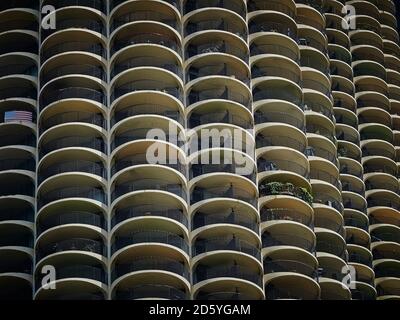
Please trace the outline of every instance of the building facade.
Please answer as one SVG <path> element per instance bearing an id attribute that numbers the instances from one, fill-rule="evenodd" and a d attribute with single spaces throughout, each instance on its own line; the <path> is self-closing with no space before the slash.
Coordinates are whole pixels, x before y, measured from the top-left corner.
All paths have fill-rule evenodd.
<path id="1" fill-rule="evenodd" d="M 400 203 L 399 186 L 400 144 L 400 45 L 394 0 L 59 0 L 10 0 L 0 3 L 0 299 L 50 299 L 117 300 L 144 299 L 247 299 L 368 300 L 400 299 Z M 217 133 L 218 139 L 203 136 L 204 131 Z M 149 149 L 153 154 L 160 162 L 149 161 Z M 148 136 L 156 128 L 157 134 Z"/>

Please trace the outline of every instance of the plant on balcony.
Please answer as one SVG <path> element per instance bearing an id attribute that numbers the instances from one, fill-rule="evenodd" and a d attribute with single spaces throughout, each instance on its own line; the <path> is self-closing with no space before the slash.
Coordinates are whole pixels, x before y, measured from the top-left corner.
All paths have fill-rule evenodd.
<path id="1" fill-rule="evenodd" d="M 288 195 L 296 197 L 312 205 L 313 201 L 313 197 L 306 188 L 301 188 L 296 186 L 291 183 L 271 182 L 267 182 L 269 183 L 261 184 L 259 188 L 261 195 Z"/>

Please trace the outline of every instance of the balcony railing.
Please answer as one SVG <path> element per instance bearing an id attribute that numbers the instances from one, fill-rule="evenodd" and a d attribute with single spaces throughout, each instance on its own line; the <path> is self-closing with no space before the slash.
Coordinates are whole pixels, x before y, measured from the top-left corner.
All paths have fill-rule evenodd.
<path id="1" fill-rule="evenodd" d="M 144 257 L 134 258 L 132 262 L 119 264 L 118 262 L 114 267 L 111 273 L 111 278 L 113 282 L 118 278 L 129 273 L 140 271 L 160 270 L 174 273 L 180 275 L 189 281 L 189 271 L 186 265 L 182 262 L 172 259 L 164 257 L 157 257 L 148 256 Z"/>
<path id="2" fill-rule="evenodd" d="M 223 53 L 235 56 L 239 58 L 248 64 L 249 56 L 245 49 L 241 47 L 232 44 L 223 40 L 217 41 L 213 41 L 210 39 L 207 40 L 209 41 L 201 44 L 189 44 L 186 49 L 185 53 L 186 59 L 188 59 L 194 56 L 202 54 L 219 53 Z"/>
<path id="3" fill-rule="evenodd" d="M 94 54 L 104 58 L 106 57 L 106 51 L 102 44 L 96 43 L 73 41 L 68 42 L 63 42 L 41 51 L 41 58 L 42 62 L 43 62 L 53 56 L 66 52 L 74 52 L 72 51 L 86 52 Z"/>
<path id="4" fill-rule="evenodd" d="M 70 224 L 84 224 L 93 226 L 101 228 L 105 230 L 107 229 L 106 222 L 102 213 L 101 212 L 95 213 L 83 211 L 69 211 L 71 212 L 58 213 L 53 216 L 41 219 L 41 220 L 37 225 L 37 233 L 40 234 L 49 229 L 59 226 Z"/>
<path id="5" fill-rule="evenodd" d="M 59 174 L 69 172 L 82 172 L 97 175 L 105 179 L 107 178 L 106 172 L 107 173 L 106 169 L 102 163 L 97 163 L 92 161 L 77 160 L 67 161 L 60 163 L 55 164 L 40 170 L 38 175 L 39 177 L 38 182 L 41 183 L 49 177 Z"/>
<path id="6" fill-rule="evenodd" d="M 181 184 L 164 181 L 160 179 L 143 178 L 137 181 L 129 181 L 122 184 L 116 185 L 111 195 L 111 200 L 114 201 L 121 196 L 131 192 L 137 191 L 150 190 L 158 190 L 172 193 L 186 200 L 187 199 L 187 195 L 185 190 Z"/>
<path id="7" fill-rule="evenodd" d="M 262 1 L 252 0 L 248 2 L 248 12 L 251 12 L 261 10 L 275 11 L 283 13 L 291 17 L 291 18 L 295 19 L 295 10 L 286 4 L 278 0 L 270 0 L 266 2 L 264 1 Z"/>
<path id="8" fill-rule="evenodd" d="M 324 252 L 332 254 L 337 256 L 341 258 L 346 261 L 346 257 L 347 253 L 345 245 L 337 245 L 333 243 L 325 241 L 317 240 L 316 249 L 317 252 Z"/>
<path id="9" fill-rule="evenodd" d="M 340 174 L 347 174 L 355 176 L 361 179 L 363 178 L 363 169 L 362 169 L 358 167 L 350 167 L 346 164 L 341 164 L 340 167 Z"/>
<path id="10" fill-rule="evenodd" d="M 38 75 L 38 70 L 37 66 L 33 66 L 28 64 L 8 64 L 8 65 L 0 67 L 0 77 L 1 77 L 20 74 L 35 77 Z"/>
<path id="11" fill-rule="evenodd" d="M 71 136 L 67 137 L 62 137 L 49 142 L 41 146 L 39 150 L 40 157 L 42 157 L 46 154 L 59 149 L 66 148 L 89 148 L 97 150 L 101 152 L 106 153 L 106 144 L 102 138 L 95 138 L 79 136 Z"/>
<path id="12" fill-rule="evenodd" d="M 378 242 L 382 241 L 389 242 L 395 242 L 399 244 L 400 244 L 400 234 L 398 233 L 392 232 L 394 233 L 383 232 L 375 231 L 371 233 L 371 236 L 372 242 Z"/>
<path id="13" fill-rule="evenodd" d="M 175 74 L 180 78 L 183 79 L 183 71 L 181 66 L 177 62 L 169 61 L 165 59 L 154 56 L 142 56 L 138 57 L 131 58 L 115 64 L 111 71 L 111 78 L 113 78 L 120 73 L 134 68 L 151 67 L 155 67 L 167 70 Z"/>
<path id="14" fill-rule="evenodd" d="M 314 203 L 322 204 L 333 208 L 340 212 L 341 213 L 343 212 L 344 208 L 341 202 L 341 201 L 338 200 L 332 197 L 328 196 L 324 194 L 314 194 Z"/>
<path id="15" fill-rule="evenodd" d="M 314 225 L 312 216 L 308 216 L 301 212 L 294 209 L 282 208 L 267 208 L 263 207 L 260 212 L 262 222 L 275 221 L 291 221 L 300 223 L 305 225 L 312 229 Z"/>
<path id="16" fill-rule="evenodd" d="M 8 0 L 10 1 L 2 2 L 0 5 L 0 11 L 16 8 L 27 8 L 35 10 L 38 10 L 39 8 L 39 3 L 36 2 L 31 0 Z"/>
<path id="17" fill-rule="evenodd" d="M 367 257 L 363 255 L 356 253 L 349 253 L 348 263 L 349 262 L 358 263 L 363 264 L 372 268 L 372 259 L 371 257 Z"/>
<path id="18" fill-rule="evenodd" d="M 80 111 L 73 111 L 69 112 L 59 113 L 44 120 L 40 125 L 40 132 L 42 133 L 46 130 L 52 127 L 62 124 L 75 122 L 91 124 L 99 126 L 104 129 L 106 129 L 106 120 L 101 113 L 95 113 Z"/>
<path id="19" fill-rule="evenodd" d="M 32 274 L 33 270 L 32 263 L 31 261 L 22 261 L 18 263 L 16 263 L 11 261 L 9 262 L 3 263 L 0 267 L 0 274 L 3 273 L 24 273 L 29 275 Z"/>
<path id="20" fill-rule="evenodd" d="M 292 138 L 288 136 L 283 136 L 275 135 L 273 136 L 269 135 L 268 137 L 260 134 L 256 137 L 256 148 L 271 147 L 285 147 L 294 149 L 303 153 L 305 152 L 306 148 L 306 144 L 302 141 Z"/>
<path id="21" fill-rule="evenodd" d="M 232 224 L 242 226 L 247 228 L 257 233 L 258 233 L 259 227 L 257 222 L 254 218 L 252 219 L 249 215 L 233 211 L 227 214 L 221 213 L 206 214 L 199 211 L 194 217 L 192 223 L 192 229 L 194 230 L 198 228 L 215 224 Z"/>
<path id="22" fill-rule="evenodd" d="M 135 11 L 120 15 L 114 18 L 112 22 L 111 21 L 110 32 L 111 33 L 121 26 L 128 23 L 138 21 L 153 21 L 165 24 L 171 27 L 179 32 L 181 31 L 181 26 L 176 19 L 172 16 L 161 12 L 146 10 L 135 10 Z M 165 1 L 168 2 L 173 2 L 171 1 Z"/>
<path id="23" fill-rule="evenodd" d="M 27 180 L 28 181 L 24 184 L 25 183 L 16 184 L 10 181 L 7 183 L 5 180 L 3 183 L 0 187 L 0 197 L 9 196 L 21 195 L 24 196 L 34 197 L 35 192 L 33 184 Z"/>
<path id="24" fill-rule="evenodd" d="M 291 260 L 276 260 L 274 259 L 270 261 L 264 260 L 264 273 L 267 274 L 269 273 L 290 272 L 303 274 L 316 280 L 318 279 L 318 273 L 316 269 L 306 264 L 299 261 Z"/>
<path id="25" fill-rule="evenodd" d="M 289 112 L 285 112 L 273 111 L 268 110 L 264 113 L 260 111 L 256 111 L 254 115 L 255 121 L 256 124 L 271 123 L 277 122 L 280 123 L 286 123 L 291 125 L 303 131 L 304 133 L 306 130 L 304 117 L 303 119 L 299 119 L 298 117 L 291 115 Z"/>
<path id="26" fill-rule="evenodd" d="M 236 79 L 241 81 L 249 87 L 250 82 L 250 78 L 247 72 L 245 72 L 226 63 L 221 62 L 217 63 L 204 64 L 200 66 L 191 66 L 186 73 L 186 83 L 197 79 L 212 76 L 222 76 L 229 77 L 233 79 Z"/>
<path id="27" fill-rule="evenodd" d="M 17 220 L 33 222 L 34 220 L 34 213 L 33 208 L 29 209 L 21 209 L 3 208 L 3 212 L 0 215 L 0 221 L 5 221 L 9 220 L 10 221 Z"/>
<path id="28" fill-rule="evenodd" d="M 394 199 L 380 197 L 378 198 L 367 198 L 368 208 L 375 207 L 380 207 L 380 206 L 392 208 L 396 210 L 400 210 L 400 202 L 398 199 L 392 198 Z"/>
<path id="29" fill-rule="evenodd" d="M 252 194 L 248 190 L 237 187 L 230 185 L 232 186 L 227 186 L 204 188 L 200 188 L 198 187 L 194 189 L 191 195 L 191 203 L 192 205 L 198 202 L 215 198 L 227 198 L 239 200 L 246 202 L 256 207 L 256 200 Z"/>
<path id="30" fill-rule="evenodd" d="M 207 174 L 218 173 L 226 173 L 239 174 L 241 168 L 243 170 L 243 166 L 238 165 L 234 163 L 232 164 L 192 164 L 189 170 L 189 179 L 192 179 L 201 175 Z M 255 183 L 256 181 L 256 172 L 254 171 L 250 174 L 242 175 Z"/>
<path id="31" fill-rule="evenodd" d="M 152 243 L 157 243 L 170 245 L 178 248 L 182 250 L 187 253 L 189 252 L 188 249 L 189 249 L 187 241 L 181 236 L 177 234 L 165 231 L 157 230 L 144 230 L 142 231 L 133 231 L 128 235 L 121 236 L 117 235 L 114 241 L 111 246 L 111 250 L 112 254 L 125 247 L 131 245 L 143 243 L 147 244 Z"/>
<path id="32" fill-rule="evenodd" d="M 300 248 L 312 253 L 315 251 L 315 245 L 314 241 L 311 241 L 307 239 L 296 235 L 292 233 L 264 233 L 262 236 L 262 244 L 264 248 L 272 247 L 277 246 L 290 246 Z"/>
<path id="33" fill-rule="evenodd" d="M 42 74 L 41 79 L 42 85 L 48 82 L 53 79 L 69 75 L 84 75 L 94 77 L 102 80 L 103 81 L 107 81 L 106 77 L 106 73 L 103 68 L 98 66 L 87 64 L 70 64 L 68 65 L 64 65 L 60 67 L 55 68 L 45 72 Z"/>
<path id="34" fill-rule="evenodd" d="M 57 0 L 56 4 L 56 8 L 60 8 L 70 6 L 83 6 L 92 8 L 103 12 L 104 14 L 106 11 L 106 4 L 104 0 L 61 0 L 59 1 Z"/>
<path id="35" fill-rule="evenodd" d="M 76 19 L 66 19 L 61 21 L 57 21 L 57 29 L 48 28 L 50 29 L 42 29 L 42 41 L 52 34 L 57 31 L 69 29 L 74 28 L 84 29 L 100 33 L 104 36 L 106 36 L 106 29 L 103 23 L 99 21 L 74 18 Z M 92 1 L 88 0 L 86 1 Z M 59 2 L 56 3 L 59 4 Z"/>
<path id="36" fill-rule="evenodd" d="M 326 171 L 322 170 L 312 170 L 310 176 L 310 178 L 327 182 L 333 185 L 339 190 L 343 189 L 342 188 L 342 186 L 338 178 Z"/>
<path id="37" fill-rule="evenodd" d="M 6 159 L 4 160 L 0 160 L 0 171 L 16 170 L 20 170 L 35 171 L 36 167 L 36 161 L 33 159 Z"/>
<path id="38" fill-rule="evenodd" d="M 39 100 L 40 110 L 42 110 L 48 105 L 54 102 L 65 99 L 85 99 L 92 100 L 101 104 L 106 105 L 106 97 L 102 91 L 83 87 L 68 87 L 70 88 L 55 89 L 50 91 L 45 94 L 42 94 Z"/>
<path id="39" fill-rule="evenodd" d="M 223 123 L 236 125 L 241 127 L 245 129 L 251 130 L 253 128 L 251 120 L 247 118 L 234 114 L 229 111 L 223 111 L 219 112 L 209 112 L 205 114 L 200 114 L 192 113 L 189 119 L 189 128 L 193 128 L 201 125 L 213 123 Z"/>
<path id="40" fill-rule="evenodd" d="M 365 188 L 363 184 L 359 185 L 349 182 L 345 181 L 347 182 L 342 182 L 342 191 L 347 191 L 359 194 L 363 196 L 364 198 L 365 194 Z"/>
<path id="41" fill-rule="evenodd" d="M 198 0 L 196 1 L 187 1 L 185 7 L 184 5 L 183 13 L 185 14 L 198 9 L 213 7 L 219 8 L 223 8 L 235 12 L 244 18 L 245 18 L 246 12 L 245 6 L 241 1 L 233 0 Z"/>
<path id="42" fill-rule="evenodd" d="M 225 19 L 221 17 L 217 20 L 215 19 L 205 20 L 197 22 L 190 22 L 186 25 L 185 32 L 185 37 L 196 32 L 207 30 L 220 30 L 233 33 L 241 37 L 246 41 L 247 39 L 247 35 L 246 28 L 242 25 Z"/>
<path id="43" fill-rule="evenodd" d="M 106 285 L 107 281 L 107 276 L 105 271 L 101 267 L 97 267 L 88 265 L 74 265 L 61 267 L 56 268 L 56 280 L 71 278 L 80 278 L 89 279 L 101 282 Z M 36 290 L 38 290 L 41 286 L 42 281 L 45 275 L 38 273 L 39 276 L 36 276 Z"/>
<path id="44" fill-rule="evenodd" d="M 233 101 L 244 105 L 247 109 L 251 109 L 251 97 L 242 94 L 236 90 L 232 90 L 226 86 L 222 87 L 215 86 L 214 88 L 210 89 L 206 89 L 199 91 L 191 90 L 187 98 L 188 105 L 207 100 L 214 99 L 220 99 Z"/>
<path id="45" fill-rule="evenodd" d="M 175 40 L 170 38 L 165 34 L 144 32 L 139 34 L 132 33 L 132 35 L 128 38 L 116 40 L 114 42 L 111 46 L 111 55 L 115 54 L 118 51 L 124 48 L 132 45 L 141 44 L 154 44 L 164 46 L 171 49 L 180 55 L 181 55 L 181 47 L 179 43 Z"/>
<path id="46" fill-rule="evenodd" d="M 184 127 L 184 119 L 182 115 L 181 115 L 179 111 L 172 110 L 168 106 L 151 104 L 135 104 L 137 105 L 132 105 L 126 108 L 116 111 L 111 118 L 111 126 L 113 126 L 124 119 L 134 116 L 141 115 L 157 115 L 164 116 L 176 121 Z"/>
<path id="47" fill-rule="evenodd" d="M 344 218 L 345 226 L 354 227 L 361 229 L 368 232 L 369 224 L 368 222 L 362 221 L 358 219 L 349 217 L 346 217 Z"/>
<path id="48" fill-rule="evenodd" d="M 286 160 L 274 159 L 269 159 L 270 160 L 260 159 L 257 162 L 258 168 L 258 172 L 271 171 L 280 171 L 280 170 L 293 172 L 298 174 L 306 178 L 309 178 L 310 174 L 308 168 L 301 165 L 295 162 Z"/>
<path id="49" fill-rule="evenodd" d="M 47 256 L 51 254 L 69 251 L 79 251 L 90 252 L 102 255 L 102 256 L 106 256 L 106 248 L 102 241 L 95 240 L 83 238 L 73 238 L 64 240 L 52 243 L 45 245 L 41 245 L 37 246 L 36 250 L 37 256 L 37 261 L 38 261 Z"/>
<path id="50" fill-rule="evenodd" d="M 32 248 L 34 243 L 33 238 L 31 235 L 24 234 L 17 236 L 15 235 L 9 236 L 5 234 L 0 237 L 0 247 L 12 246 L 16 246 Z"/>
<path id="51" fill-rule="evenodd" d="M 249 33 L 266 32 L 270 32 L 279 33 L 287 36 L 297 42 L 297 30 L 290 28 L 287 24 L 283 23 L 271 22 L 263 21 L 265 22 L 256 22 L 252 21 L 249 25 Z"/>
<path id="52" fill-rule="evenodd" d="M 215 238 L 201 239 L 197 239 L 192 247 L 192 253 L 193 257 L 201 254 L 206 253 L 213 251 L 225 251 L 227 250 L 232 251 L 236 251 L 248 254 L 254 257 L 259 260 L 260 258 L 260 249 L 254 245 L 248 242 L 235 237 L 236 236 L 227 236 L 225 237 Z"/>
<path id="53" fill-rule="evenodd" d="M 270 44 L 267 42 L 265 43 L 258 43 L 260 44 L 252 43 L 250 46 L 250 54 L 253 56 L 263 54 L 274 54 L 284 56 L 289 58 L 297 63 L 299 62 L 299 56 L 298 52 L 295 51 L 288 47 L 276 44 Z"/>
<path id="54" fill-rule="evenodd" d="M 165 285 L 155 284 L 148 284 L 146 285 L 137 285 L 125 290 L 121 290 L 117 291 L 115 298 L 118 300 L 131 300 L 148 298 L 152 298 L 174 300 L 189 300 L 189 295 L 185 292 L 174 287 Z"/>
<path id="55" fill-rule="evenodd" d="M 397 170 L 392 167 L 386 165 L 380 164 L 373 164 L 367 163 L 365 164 L 364 165 L 364 172 L 365 174 L 370 173 L 385 173 L 393 176 L 397 176 Z"/>
<path id="56" fill-rule="evenodd" d="M 262 275 L 254 272 L 249 272 L 248 269 L 239 265 L 223 266 L 210 266 L 200 265 L 196 267 L 196 270 L 193 275 L 193 283 L 195 284 L 202 281 L 211 279 L 216 278 L 236 278 L 246 280 L 252 282 L 261 287 L 261 283 Z"/>
<path id="57" fill-rule="evenodd" d="M 274 90 L 271 90 L 271 88 L 267 89 L 261 89 L 257 87 L 253 90 L 253 98 L 254 102 L 260 101 L 263 100 L 280 100 L 287 101 L 296 105 L 301 109 L 303 109 L 302 103 L 302 99 L 300 94 L 295 94 L 291 92 L 286 89 L 279 89 L 275 88 Z"/>
<path id="58" fill-rule="evenodd" d="M 184 212 L 180 209 L 165 209 L 160 205 L 139 205 L 135 206 L 131 206 L 127 208 L 121 209 L 116 209 L 114 215 L 111 220 L 111 228 L 115 227 L 115 226 L 123 221 L 133 218 L 146 217 L 157 217 L 168 218 L 176 221 L 188 227 L 188 220 Z"/>
<path id="59" fill-rule="evenodd" d="M 210 293 L 200 291 L 200 293 L 196 296 L 196 300 L 206 300 L 204 301 L 210 300 L 214 301 L 215 300 L 253 300 L 255 297 L 248 294 L 243 293 L 239 292 L 227 291 L 214 292 Z"/>
<path id="60" fill-rule="evenodd" d="M 174 97 L 183 103 L 183 94 L 181 88 L 177 85 L 169 84 L 162 81 L 155 80 L 149 79 L 140 79 L 142 80 L 137 80 L 123 85 L 115 88 L 112 90 L 111 99 L 112 102 L 124 95 L 127 94 L 139 91 L 156 91 L 165 93 L 170 95 Z"/>
<path id="61" fill-rule="evenodd" d="M 265 77 L 278 77 L 287 79 L 292 81 L 301 86 L 302 86 L 302 83 L 301 78 L 298 72 L 295 72 L 285 68 L 272 66 L 258 66 L 256 65 L 252 67 L 252 78 Z"/>
<path id="62" fill-rule="evenodd" d="M 37 90 L 29 87 L 8 87 L 10 88 L 1 89 L 0 92 L 0 100 L 2 100 L 14 98 L 21 98 L 37 100 Z"/>
<path id="63" fill-rule="evenodd" d="M 101 202 L 106 205 L 106 195 L 101 188 L 87 187 L 81 186 L 79 187 L 70 187 L 62 188 L 55 190 L 49 192 L 42 195 L 39 195 L 38 200 L 38 207 L 40 208 L 49 203 L 59 200 L 70 198 L 85 198 Z"/>

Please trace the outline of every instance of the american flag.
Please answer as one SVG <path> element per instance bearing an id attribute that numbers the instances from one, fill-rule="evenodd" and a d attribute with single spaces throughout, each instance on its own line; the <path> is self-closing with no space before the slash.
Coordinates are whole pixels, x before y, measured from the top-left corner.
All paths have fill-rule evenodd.
<path id="1" fill-rule="evenodd" d="M 32 122 L 32 112 L 26 111 L 7 111 L 6 113 L 5 111 L 4 121 L 6 122 L 19 121 L 23 121 Z"/>

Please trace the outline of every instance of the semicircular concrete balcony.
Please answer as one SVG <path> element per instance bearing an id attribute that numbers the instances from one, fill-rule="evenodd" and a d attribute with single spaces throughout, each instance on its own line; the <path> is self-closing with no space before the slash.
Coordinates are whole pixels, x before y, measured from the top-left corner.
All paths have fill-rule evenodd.
<path id="1" fill-rule="evenodd" d="M 63 299 L 86 300 L 104 300 L 107 296 L 107 288 L 108 280 L 106 274 L 107 259 L 106 236 L 107 232 L 91 225 L 79 224 L 65 225 L 54 227 L 45 231 L 37 238 L 35 248 L 37 261 L 35 275 L 35 291 L 34 298 L 37 300 L 59 300 Z M 46 286 L 47 282 L 43 283 L 43 267 L 49 264 L 53 265 L 56 270 L 56 278 L 51 284 L 56 284 L 56 290 L 46 290 Z"/>
<path id="2" fill-rule="evenodd" d="M 260 263 L 260 241 L 258 233 L 250 232 L 250 230 L 238 225 L 232 224 L 227 221 L 223 222 L 226 227 L 220 228 L 217 224 L 211 225 L 193 230 L 191 234 L 192 240 L 192 251 L 193 295 L 193 299 L 210 299 L 210 295 L 222 294 L 222 292 L 237 292 L 247 296 L 252 296 L 255 300 L 263 299 L 264 295 L 261 282 L 262 276 L 262 267 Z M 225 204 L 220 204 L 221 209 Z M 235 212 L 232 213 L 239 217 Z"/>
<path id="3" fill-rule="evenodd" d="M 118 224 L 112 229 L 111 242 L 112 289 L 111 298 L 120 300 L 143 299 L 169 299 L 174 300 L 188 299 L 190 292 L 190 283 L 188 277 L 189 253 L 187 229 L 170 218 L 174 215 L 172 209 L 169 217 L 161 212 L 169 212 L 168 206 L 177 207 L 170 199 L 164 206 L 158 206 L 145 204 L 146 199 L 142 197 L 130 198 L 133 206 L 121 203 L 121 210 L 124 210 L 122 205 L 128 205 L 127 209 L 136 208 L 131 213 L 138 213 Z M 155 214 L 146 215 L 146 205 L 148 210 Z M 121 211 L 115 214 L 124 214 Z M 158 217 L 157 210 L 161 213 Z M 155 281 L 154 275 L 158 275 Z"/>
<path id="4" fill-rule="evenodd" d="M 79 59 L 84 59 L 84 57 L 91 56 L 105 62 L 106 56 L 106 38 L 97 32 L 88 29 L 70 28 L 66 28 L 65 30 L 61 30 L 52 34 L 42 41 L 40 53 L 42 64 L 50 60 L 58 58 L 58 57 L 73 54 L 79 55 Z"/>
<path id="5" fill-rule="evenodd" d="M 102 0 L 94 1 L 90 2 L 86 1 L 74 1 L 66 0 L 59 2 L 52 0 L 42 2 L 42 6 L 50 5 L 55 7 L 56 11 L 50 15 L 56 15 L 57 21 L 57 29 L 43 29 L 41 36 L 41 40 L 44 41 L 54 34 L 58 34 L 70 29 L 86 31 L 91 33 L 96 34 L 100 37 L 106 37 L 106 3 Z"/>
<path id="6" fill-rule="evenodd" d="M 54 255 L 36 265 L 35 280 L 35 292 L 34 296 L 35 300 L 67 300 L 74 299 L 91 300 L 88 296 L 93 295 L 98 296 L 98 300 L 106 300 L 108 288 L 107 265 L 106 259 L 101 259 L 89 254 L 78 254 L 78 251 L 65 252 L 62 254 Z M 49 284 L 44 277 L 43 269 L 45 270 L 46 265 L 51 264 L 55 269 L 56 275 L 56 279 Z M 56 285 L 56 290 L 46 290 L 46 285 Z M 63 242 L 56 242 L 55 245 L 64 245 L 64 249 L 68 248 L 65 241 Z M 84 239 L 73 239 L 78 244 L 84 243 Z M 91 242 L 87 240 L 87 246 L 94 245 L 95 242 Z"/>
<path id="7" fill-rule="evenodd" d="M 340 258 L 336 256 L 331 255 L 327 253 L 317 253 L 318 260 L 319 264 L 319 282 L 321 289 L 321 300 L 351 300 L 352 295 L 350 290 L 344 283 L 346 275 L 349 271 L 348 267 L 345 261 Z"/>

